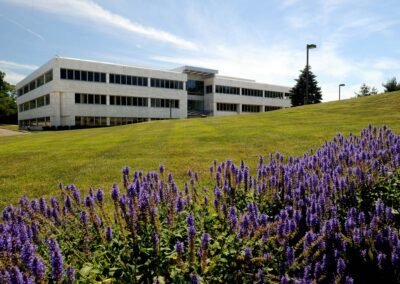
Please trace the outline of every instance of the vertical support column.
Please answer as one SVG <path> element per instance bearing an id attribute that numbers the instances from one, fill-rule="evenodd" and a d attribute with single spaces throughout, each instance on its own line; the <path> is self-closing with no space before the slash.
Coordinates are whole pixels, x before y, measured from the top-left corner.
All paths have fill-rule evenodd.
<path id="1" fill-rule="evenodd" d="M 54 126 L 60 126 L 61 124 L 61 92 L 54 92 L 50 93 L 50 102 L 51 112 L 50 117 L 51 125 Z"/>
<path id="2" fill-rule="evenodd" d="M 240 114 L 242 113 L 242 104 L 237 104 L 237 113 Z"/>

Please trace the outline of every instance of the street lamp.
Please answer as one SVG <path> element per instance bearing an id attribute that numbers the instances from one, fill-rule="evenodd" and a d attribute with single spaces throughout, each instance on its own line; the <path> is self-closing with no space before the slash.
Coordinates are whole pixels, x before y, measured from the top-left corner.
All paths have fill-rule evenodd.
<path id="1" fill-rule="evenodd" d="M 306 48 L 307 52 L 306 61 L 306 91 L 304 99 L 304 105 L 307 104 L 308 100 L 308 95 L 309 81 L 308 83 L 309 77 L 308 75 L 309 71 L 309 49 L 313 49 L 317 47 L 316 44 L 307 44 Z"/>
<path id="2" fill-rule="evenodd" d="M 339 102 L 341 98 L 341 87 L 345 86 L 345 84 L 343 83 L 341 84 L 339 84 Z"/>

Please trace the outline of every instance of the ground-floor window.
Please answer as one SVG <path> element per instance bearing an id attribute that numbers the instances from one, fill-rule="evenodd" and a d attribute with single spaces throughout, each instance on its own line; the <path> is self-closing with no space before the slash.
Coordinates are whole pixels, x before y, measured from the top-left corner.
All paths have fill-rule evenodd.
<path id="1" fill-rule="evenodd" d="M 222 111 L 233 112 L 237 112 L 237 104 L 221 103 L 217 103 L 217 111 Z"/>
<path id="2" fill-rule="evenodd" d="M 277 110 L 282 109 L 282 107 L 272 106 L 265 106 L 265 112 Z"/>
<path id="3" fill-rule="evenodd" d="M 99 126 L 107 126 L 107 119 L 106 117 L 102 117 L 80 116 L 76 116 L 75 119 L 75 125 L 78 126 L 88 126 L 92 127 Z"/>
<path id="4" fill-rule="evenodd" d="M 38 117 L 40 118 L 35 118 L 23 120 L 19 120 L 19 126 L 22 127 L 40 127 L 51 126 L 50 117 Z"/>
<path id="5" fill-rule="evenodd" d="M 242 107 L 242 112 L 252 112 L 250 113 L 260 112 L 261 108 L 261 106 L 257 105 L 247 105 L 243 104 Z"/>
<path id="6" fill-rule="evenodd" d="M 135 123 L 144 122 L 149 120 L 148 118 L 136 117 L 110 117 L 110 124 L 111 126 L 120 125 L 131 124 Z"/>

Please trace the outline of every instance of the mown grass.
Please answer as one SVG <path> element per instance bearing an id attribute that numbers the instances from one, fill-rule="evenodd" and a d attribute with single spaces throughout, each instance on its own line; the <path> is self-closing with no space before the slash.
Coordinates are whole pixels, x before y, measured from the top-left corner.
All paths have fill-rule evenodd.
<path id="1" fill-rule="evenodd" d="M 10 124 L 0 124 L 0 128 L 10 130 L 18 131 L 18 125 Z"/>
<path id="2" fill-rule="evenodd" d="M 166 170 L 174 173 L 175 179 L 179 182 L 183 182 L 188 168 L 197 171 L 203 178 L 209 174 L 208 169 L 213 159 L 222 160 L 231 158 L 238 163 L 242 158 L 254 167 L 259 155 L 267 155 L 278 151 L 286 155 L 301 155 L 308 150 L 319 146 L 338 132 L 348 135 L 349 132 L 357 133 L 371 123 L 378 127 L 386 124 L 396 132 L 400 133 L 400 92 L 369 97 L 288 109 L 266 113 L 224 117 L 213 117 L 202 119 L 190 119 L 167 121 L 160 121 L 108 128 L 34 133 L 27 135 L 0 137 L 0 208 L 10 203 L 14 203 L 22 195 L 33 197 L 54 194 L 57 189 L 57 181 L 61 181 L 65 184 L 74 183 L 80 188 L 86 190 L 91 186 L 109 189 L 114 182 L 119 182 L 122 166 L 129 165 L 135 170 L 156 170 L 161 162 L 166 166 Z"/>

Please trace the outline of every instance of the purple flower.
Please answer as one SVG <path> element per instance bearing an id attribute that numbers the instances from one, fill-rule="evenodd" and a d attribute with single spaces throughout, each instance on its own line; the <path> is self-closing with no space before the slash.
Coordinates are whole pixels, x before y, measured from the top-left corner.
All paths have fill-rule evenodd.
<path id="1" fill-rule="evenodd" d="M 73 190 L 73 197 L 75 201 L 75 202 L 78 206 L 81 202 L 80 197 L 80 191 L 78 189 L 74 189 L 76 190 Z"/>
<path id="2" fill-rule="evenodd" d="M 292 266 L 294 261 L 294 257 L 295 259 L 293 248 L 289 247 L 288 247 L 286 251 L 287 263 L 288 261 L 289 266 Z"/>
<path id="3" fill-rule="evenodd" d="M 24 284 L 23 275 L 17 266 L 14 266 L 11 268 L 11 272 L 10 276 L 11 282 L 9 283 L 18 284 Z"/>
<path id="4" fill-rule="evenodd" d="M 104 191 L 102 189 L 98 189 L 96 193 L 96 197 L 97 201 L 101 204 L 103 204 L 104 200 Z"/>
<path id="5" fill-rule="evenodd" d="M 184 252 L 184 243 L 179 241 L 177 241 L 175 245 L 175 249 L 178 254 L 182 255 Z"/>
<path id="6" fill-rule="evenodd" d="M 38 257 L 34 257 L 32 263 L 32 265 L 31 269 L 32 273 L 35 277 L 37 279 L 42 279 L 44 275 L 46 270 L 46 266 L 42 260 Z"/>
<path id="7" fill-rule="evenodd" d="M 111 196 L 113 200 L 113 201 L 117 202 L 119 200 L 120 190 L 118 186 L 116 185 L 118 184 L 113 184 L 111 191 Z"/>
<path id="8" fill-rule="evenodd" d="M 186 222 L 188 227 L 193 226 L 195 225 L 195 221 L 194 217 L 192 213 L 190 213 L 186 218 Z"/>
<path id="9" fill-rule="evenodd" d="M 383 266 L 384 262 L 386 258 L 386 255 L 384 253 L 380 252 L 377 257 L 378 263 L 378 265 L 381 269 Z"/>
<path id="10" fill-rule="evenodd" d="M 70 198 L 68 195 L 65 200 L 65 206 L 68 211 L 71 212 L 73 211 L 72 207 L 72 203 Z"/>
<path id="11" fill-rule="evenodd" d="M 244 255 L 245 259 L 246 259 L 248 260 L 252 258 L 252 252 L 251 248 L 247 247 L 246 247 L 244 251 Z"/>
<path id="12" fill-rule="evenodd" d="M 192 273 L 194 274 L 191 274 L 190 283 L 193 284 L 200 284 L 200 278 L 196 273 Z"/>
<path id="13" fill-rule="evenodd" d="M 208 249 L 208 247 L 210 239 L 210 235 L 207 233 L 203 233 L 201 237 L 201 249 L 204 250 Z"/>
<path id="14" fill-rule="evenodd" d="M 21 258 L 23 262 L 28 268 L 32 269 L 32 264 L 35 254 L 35 249 L 33 245 L 28 241 L 26 241 L 23 245 L 21 249 Z"/>
<path id="15" fill-rule="evenodd" d="M 339 258 L 337 262 L 337 273 L 341 276 L 343 277 L 346 269 L 346 265 L 345 261 L 341 258 Z"/>
<path id="16" fill-rule="evenodd" d="M 236 210 L 234 206 L 231 206 L 229 210 L 228 219 L 229 217 L 230 227 L 232 230 L 236 228 L 238 221 L 237 215 L 236 214 Z"/>
<path id="17" fill-rule="evenodd" d="M 185 202 L 182 196 L 180 195 L 177 200 L 176 203 L 176 211 L 179 213 L 183 211 L 184 210 Z"/>
<path id="18" fill-rule="evenodd" d="M 50 261 L 52 269 L 52 280 L 56 282 L 62 280 L 64 272 L 63 265 L 63 257 L 60 249 L 56 240 L 52 239 L 51 238 L 49 242 L 50 252 Z"/>
<path id="19" fill-rule="evenodd" d="M 188 229 L 188 233 L 189 239 L 193 239 L 195 237 L 196 233 L 197 233 L 195 228 L 194 226 L 190 226 Z"/>
<path id="20" fill-rule="evenodd" d="M 80 215 L 80 219 L 83 224 L 86 224 L 87 222 L 87 212 L 85 211 L 81 211 Z"/>
<path id="21" fill-rule="evenodd" d="M 90 196 L 90 195 L 86 197 L 85 200 L 85 206 L 89 207 L 87 208 L 92 208 L 94 204 L 94 200 L 92 196 Z"/>
<path id="22" fill-rule="evenodd" d="M 73 267 L 69 266 L 66 270 L 66 279 L 67 284 L 71 284 L 75 283 L 75 269 Z"/>
<path id="23" fill-rule="evenodd" d="M 264 273 L 262 269 L 258 269 L 257 277 L 258 279 L 257 284 L 264 284 L 264 278 L 263 280 L 264 276 Z"/>
<path id="24" fill-rule="evenodd" d="M 159 167 L 159 171 L 162 175 L 163 174 L 165 169 L 164 165 L 160 164 Z"/>

